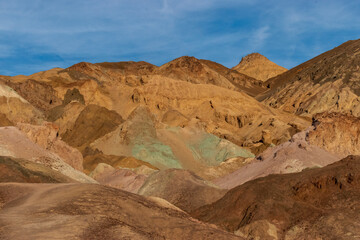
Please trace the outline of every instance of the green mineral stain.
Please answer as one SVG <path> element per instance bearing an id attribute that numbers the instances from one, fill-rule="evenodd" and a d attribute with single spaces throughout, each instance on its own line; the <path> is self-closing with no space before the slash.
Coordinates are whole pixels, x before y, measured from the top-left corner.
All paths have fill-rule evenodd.
<path id="1" fill-rule="evenodd" d="M 155 166 L 165 166 L 171 168 L 182 168 L 178 161 L 174 155 L 171 148 L 168 146 L 163 144 L 159 141 L 155 139 L 154 138 L 152 142 L 142 143 L 143 144 L 138 143 L 133 146 L 132 151 L 132 156 L 143 161 L 149 162 L 151 164 Z"/>
<path id="2" fill-rule="evenodd" d="M 217 165 L 226 160 L 230 158 L 239 157 L 247 158 L 256 157 L 251 152 L 238 146 L 234 144 L 229 141 L 222 139 L 212 134 L 205 134 L 199 141 L 188 144 L 188 146 L 192 152 L 195 159 L 202 161 L 206 164 L 212 166 Z"/>

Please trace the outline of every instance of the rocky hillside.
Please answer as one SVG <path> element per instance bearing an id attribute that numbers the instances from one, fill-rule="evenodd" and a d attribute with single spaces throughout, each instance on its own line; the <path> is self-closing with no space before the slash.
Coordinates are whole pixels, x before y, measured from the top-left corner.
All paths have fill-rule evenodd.
<path id="1" fill-rule="evenodd" d="M 268 91 L 258 96 L 257 98 L 264 101 L 266 105 L 281 109 L 298 115 L 309 116 L 326 111 L 347 113 L 356 116 L 360 116 L 360 101 L 359 97 L 360 91 L 360 76 L 359 72 L 360 64 L 360 40 L 353 40 L 345 43 L 306 62 L 280 75 L 268 80 L 265 84 L 269 87 Z"/>

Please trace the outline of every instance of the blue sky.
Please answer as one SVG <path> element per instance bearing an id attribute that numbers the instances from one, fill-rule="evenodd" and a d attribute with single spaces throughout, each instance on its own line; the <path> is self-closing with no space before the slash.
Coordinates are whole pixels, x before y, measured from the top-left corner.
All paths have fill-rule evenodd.
<path id="1" fill-rule="evenodd" d="M 41 0 L 0 0 L 0 75 L 30 74 L 55 67 L 67 67 L 82 61 L 94 62 L 115 61 L 147 61 L 159 66 L 179 56 L 188 55 L 215 61 L 229 67 L 236 65 L 244 55 L 253 52 L 259 52 L 278 64 L 288 68 L 293 67 L 348 40 L 360 38 L 360 1 L 356 0 L 337 1 L 333 0 L 174 0 L 65 0 L 58 1 Z"/>

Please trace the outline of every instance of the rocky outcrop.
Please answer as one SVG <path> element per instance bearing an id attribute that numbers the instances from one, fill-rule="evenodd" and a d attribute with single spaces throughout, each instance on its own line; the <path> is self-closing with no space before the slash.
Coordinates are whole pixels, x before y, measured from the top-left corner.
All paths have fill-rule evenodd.
<path id="1" fill-rule="evenodd" d="M 81 94 L 77 88 L 73 88 L 75 89 L 68 89 L 65 95 L 64 96 L 63 103 L 62 103 L 64 106 L 68 104 L 72 101 L 76 101 L 82 104 L 85 104 L 84 96 Z"/>

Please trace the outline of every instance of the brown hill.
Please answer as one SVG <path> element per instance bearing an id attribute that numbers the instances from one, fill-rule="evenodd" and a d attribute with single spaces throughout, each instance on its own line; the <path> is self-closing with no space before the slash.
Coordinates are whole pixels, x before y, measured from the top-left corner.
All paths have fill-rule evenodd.
<path id="1" fill-rule="evenodd" d="M 213 204 L 202 207 L 192 213 L 193 216 L 203 221 L 215 224 L 229 231 L 250 239 L 258 238 L 263 239 L 352 239 L 357 238 L 360 233 L 359 222 L 360 216 L 359 208 L 360 186 L 360 157 L 349 156 L 343 160 L 322 168 L 310 169 L 298 173 L 279 175 L 272 175 L 248 182 L 229 191 L 225 196 Z"/>
<path id="2" fill-rule="evenodd" d="M 0 238 L 16 240 L 22 239 L 132 239 L 237 239 L 241 238 L 194 219 L 164 200 L 158 199 L 150 199 L 113 188 L 103 186 L 96 184 L 32 184 L 0 183 L 0 220 L 1 224 L 0 233 Z"/>
<path id="3" fill-rule="evenodd" d="M 70 145 L 78 148 L 83 149 L 89 144 L 93 141 L 102 136 L 110 132 L 116 128 L 123 120 L 120 115 L 115 112 L 99 106 L 95 105 L 88 105 L 81 112 L 76 120 L 74 125 L 72 129 L 69 129 L 63 134 L 62 139 Z"/>
<path id="4" fill-rule="evenodd" d="M 359 97 L 360 91 L 360 86 L 359 82 L 360 78 L 359 72 L 360 62 L 360 40 L 349 41 L 308 61 L 280 75 L 268 80 L 265 84 L 271 87 L 267 92 L 258 96 L 257 99 L 265 99 L 264 101 L 267 105 L 300 115 L 309 116 L 326 111 L 350 113 L 355 116 L 360 116 L 360 101 Z"/>
<path id="5" fill-rule="evenodd" d="M 158 197 L 166 200 L 183 210 L 189 212 L 204 205 L 214 202 L 222 197 L 227 191 L 218 187 L 202 179 L 190 171 L 179 169 L 168 169 L 159 171 L 149 176 L 138 192 L 141 195 Z"/>
<path id="6" fill-rule="evenodd" d="M 269 60 L 269 59 L 262 55 L 258 53 L 252 53 L 242 58 L 239 64 L 232 68 L 234 70 L 238 71 L 238 72 L 254 78 L 263 81 L 263 82 L 284 72 L 288 70 L 287 69 L 280 66 Z"/>

